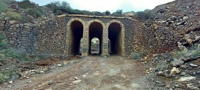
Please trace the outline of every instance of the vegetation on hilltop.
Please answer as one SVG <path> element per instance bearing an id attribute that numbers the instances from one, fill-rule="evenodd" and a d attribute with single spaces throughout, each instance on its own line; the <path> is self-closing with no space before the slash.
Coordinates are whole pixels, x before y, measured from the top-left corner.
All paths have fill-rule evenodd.
<path id="1" fill-rule="evenodd" d="M 137 18 L 135 19 L 142 20 L 146 20 L 150 19 L 153 20 L 154 19 L 154 15 L 151 10 L 147 9 L 146 10 L 138 12 L 136 12 L 134 16 Z"/>
<path id="2" fill-rule="evenodd" d="M 0 12 L 4 12 L 5 13 L 0 13 L 0 20 L 4 19 L 5 18 L 16 20 L 22 22 L 32 22 L 34 18 L 47 17 L 50 15 L 45 15 L 51 11 L 54 11 L 52 12 L 56 15 L 66 14 L 64 13 L 73 14 L 89 15 L 106 16 L 127 16 L 125 15 L 124 15 L 123 10 L 119 9 L 112 13 L 109 11 L 108 10 L 104 12 L 94 11 L 90 12 L 92 11 L 85 10 L 73 9 L 68 2 L 52 2 L 44 6 L 40 6 L 37 4 L 28 0 L 19 1 L 11 0 L 2 0 L 2 2 L 0 2 Z M 127 12 L 130 13 L 134 13 L 128 16 L 135 18 L 139 20 L 143 20 L 152 19 L 154 18 L 153 13 L 152 15 L 151 10 L 144 10 L 146 11 L 136 12 Z"/>

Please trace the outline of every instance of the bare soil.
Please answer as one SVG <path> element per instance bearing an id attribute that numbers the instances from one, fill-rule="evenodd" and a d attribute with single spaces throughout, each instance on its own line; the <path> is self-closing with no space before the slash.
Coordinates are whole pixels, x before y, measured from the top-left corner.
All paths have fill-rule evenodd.
<path id="1" fill-rule="evenodd" d="M 50 72 L 42 74 L 37 74 L 34 76 L 27 79 L 23 79 L 15 80 L 12 84 L 6 83 L 0 85 L 0 90 L 149 90 L 153 87 L 149 81 L 149 77 L 145 75 L 145 68 L 144 68 L 142 63 L 137 61 L 130 60 L 126 58 L 118 56 L 105 57 L 95 56 L 91 56 L 80 59 L 77 63 L 61 67 L 59 67 L 56 69 Z M 52 60 L 52 62 L 57 62 L 54 60 Z M 36 64 L 38 64 L 37 61 Z"/>

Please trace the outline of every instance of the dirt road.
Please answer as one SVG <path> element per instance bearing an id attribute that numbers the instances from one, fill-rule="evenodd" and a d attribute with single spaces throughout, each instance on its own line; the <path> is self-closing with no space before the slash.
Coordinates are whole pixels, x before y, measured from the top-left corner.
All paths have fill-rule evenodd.
<path id="1" fill-rule="evenodd" d="M 140 63 L 132 60 L 129 60 L 125 58 L 118 56 L 105 57 L 95 56 L 88 56 L 90 57 L 81 58 L 79 62 L 72 65 L 62 67 L 52 71 L 52 72 L 44 74 L 38 74 L 35 76 L 28 79 L 19 80 L 15 80 L 12 84 L 8 84 L 0 85 L 0 90 L 149 90 L 150 85 L 148 81 L 148 77 L 144 77 L 144 69 Z"/>

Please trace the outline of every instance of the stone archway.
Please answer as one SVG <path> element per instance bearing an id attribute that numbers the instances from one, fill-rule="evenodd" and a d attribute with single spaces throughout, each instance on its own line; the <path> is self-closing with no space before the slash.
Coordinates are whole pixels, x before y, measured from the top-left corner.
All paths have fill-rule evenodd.
<path id="1" fill-rule="evenodd" d="M 99 39 L 99 46 L 100 50 L 99 54 L 102 54 L 103 40 L 103 25 L 99 22 L 95 21 L 89 24 L 89 38 L 88 36 L 89 40 L 89 51 L 91 51 L 91 40 L 95 37 Z M 91 52 L 88 53 L 91 54 Z"/>
<path id="2" fill-rule="evenodd" d="M 104 56 L 109 54 L 109 53 L 117 55 L 125 56 L 125 47 L 124 43 L 125 33 L 125 29 L 124 24 L 117 20 L 113 20 L 106 24 L 106 25 L 100 20 L 96 19 L 90 20 L 86 25 L 85 22 L 78 18 L 72 18 L 67 24 L 66 46 L 67 44 L 66 54 L 71 55 L 75 55 L 80 54 L 83 56 L 88 56 L 88 54 L 91 54 L 91 42 L 92 38 L 96 37 L 99 39 L 100 51 L 99 55 L 103 55 Z M 81 40 L 83 41 L 82 45 L 80 44 Z M 81 49 L 80 50 L 80 45 L 81 45 Z"/>
<path id="3" fill-rule="evenodd" d="M 83 36 L 84 27 L 84 23 L 81 19 L 75 18 L 76 19 L 72 19 L 68 22 L 67 27 L 67 35 L 66 39 L 67 37 L 66 42 L 68 46 L 67 49 L 66 53 L 67 51 L 67 54 L 72 55 L 77 55 L 81 54 L 80 47 L 81 49 L 81 40 Z"/>
<path id="4" fill-rule="evenodd" d="M 110 50 L 112 51 L 108 52 L 112 55 L 118 55 L 125 56 L 125 48 L 124 44 L 125 32 L 124 34 L 125 29 L 123 24 L 119 21 L 115 20 L 113 20 L 107 24 L 108 32 L 108 37 L 110 41 Z"/>

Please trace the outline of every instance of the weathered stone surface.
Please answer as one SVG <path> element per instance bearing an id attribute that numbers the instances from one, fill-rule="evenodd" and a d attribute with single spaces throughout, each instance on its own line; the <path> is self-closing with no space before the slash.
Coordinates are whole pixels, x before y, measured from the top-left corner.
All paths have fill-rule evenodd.
<path id="1" fill-rule="evenodd" d="M 9 24 L 15 24 L 17 22 L 15 20 L 11 20 L 10 22 L 9 20 Z"/>
<path id="2" fill-rule="evenodd" d="M 175 67 L 174 66 L 170 72 L 170 75 L 174 75 L 180 73 L 180 70 L 177 68 Z"/>
<path id="3" fill-rule="evenodd" d="M 192 76 L 188 77 L 181 77 L 178 81 L 182 82 L 187 81 L 193 80 L 197 77 L 193 77 Z"/>
<path id="4" fill-rule="evenodd" d="M 183 63 L 185 62 L 180 59 L 173 59 L 175 60 L 171 62 L 171 65 L 175 66 L 179 66 L 185 64 Z"/>
<path id="5" fill-rule="evenodd" d="M 200 88 L 199 88 L 195 86 L 191 83 L 190 83 L 186 85 L 188 89 L 195 90 L 200 90 Z"/>

